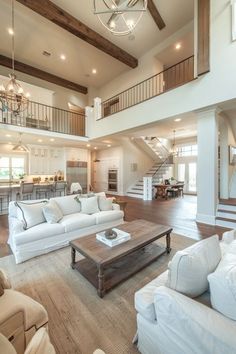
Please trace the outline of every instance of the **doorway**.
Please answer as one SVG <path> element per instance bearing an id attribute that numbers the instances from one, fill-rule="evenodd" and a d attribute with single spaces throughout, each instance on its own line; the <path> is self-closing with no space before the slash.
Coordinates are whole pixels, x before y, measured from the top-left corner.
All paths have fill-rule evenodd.
<path id="1" fill-rule="evenodd" d="M 197 192 L 197 163 L 195 162 L 186 162 L 184 163 L 178 163 L 178 167 L 177 171 L 178 177 L 178 181 L 184 181 L 184 193 L 187 194 L 196 194 Z"/>

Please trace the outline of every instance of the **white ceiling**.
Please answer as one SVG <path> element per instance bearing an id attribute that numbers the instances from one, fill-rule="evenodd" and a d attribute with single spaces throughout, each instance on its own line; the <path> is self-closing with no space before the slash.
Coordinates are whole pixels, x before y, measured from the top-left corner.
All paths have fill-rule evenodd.
<path id="1" fill-rule="evenodd" d="M 25 63 L 59 76 L 86 86 L 100 87 L 129 68 L 124 64 L 97 49 L 71 34 L 22 5 L 16 2 L 15 22 L 16 26 L 16 59 Z M 120 47 L 138 58 L 156 45 L 161 42 L 186 24 L 193 18 L 193 0 L 154 0 L 166 24 L 166 28 L 160 32 L 148 11 L 143 17 L 134 32 L 135 40 L 131 41 L 127 36 L 123 37 L 116 37 L 107 32 L 93 13 L 93 0 L 53 0 L 53 2 Z M 8 0 L 0 0 L 0 53 L 4 55 L 10 56 L 11 52 L 10 37 L 6 29 L 11 27 L 11 2 Z M 49 58 L 45 57 L 41 54 L 45 50 L 53 54 Z M 59 57 L 62 53 L 66 55 L 66 60 L 62 62 Z M 93 76 L 92 71 L 93 67 L 97 69 L 97 74 Z"/>

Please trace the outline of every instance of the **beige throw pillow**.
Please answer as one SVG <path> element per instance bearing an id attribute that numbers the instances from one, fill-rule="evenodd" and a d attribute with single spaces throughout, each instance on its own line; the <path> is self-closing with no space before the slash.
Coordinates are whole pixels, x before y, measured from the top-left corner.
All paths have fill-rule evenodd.
<path id="1" fill-rule="evenodd" d="M 63 214 L 60 208 L 56 202 L 52 200 L 50 200 L 43 208 L 43 213 L 45 218 L 48 223 L 52 224 L 57 223 L 63 218 Z"/>
<path id="2" fill-rule="evenodd" d="M 103 211 L 107 211 L 112 210 L 112 206 L 113 198 L 107 198 L 103 196 L 98 196 L 98 205 L 100 210 Z"/>

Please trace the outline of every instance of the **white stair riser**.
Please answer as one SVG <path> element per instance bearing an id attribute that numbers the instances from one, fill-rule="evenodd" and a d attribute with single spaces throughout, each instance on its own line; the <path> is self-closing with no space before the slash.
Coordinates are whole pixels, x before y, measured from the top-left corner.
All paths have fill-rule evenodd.
<path id="1" fill-rule="evenodd" d="M 127 193 L 127 196 L 140 199 L 143 199 L 143 195 L 133 194 L 131 193 Z"/>
<path id="2" fill-rule="evenodd" d="M 236 229 L 236 220 L 235 222 L 220 220 L 216 220 L 216 225 L 219 226 L 226 227 L 224 228 Z"/>
<path id="3" fill-rule="evenodd" d="M 218 211 L 220 209 L 230 211 L 236 211 L 236 206 L 232 205 L 219 204 L 218 207 Z"/>
<path id="4" fill-rule="evenodd" d="M 234 220 L 236 223 L 236 214 L 230 213 L 228 213 L 217 211 L 217 217 L 220 217 Z"/>

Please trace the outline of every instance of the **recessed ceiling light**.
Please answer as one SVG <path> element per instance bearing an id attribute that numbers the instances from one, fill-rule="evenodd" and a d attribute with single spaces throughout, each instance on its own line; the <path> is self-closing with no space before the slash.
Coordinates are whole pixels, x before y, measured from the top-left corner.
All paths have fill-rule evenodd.
<path id="1" fill-rule="evenodd" d="M 6 137 L 11 137 L 11 135 L 10 134 L 6 134 Z"/>
<path id="2" fill-rule="evenodd" d="M 97 69 L 92 69 L 92 73 L 95 74 L 97 73 Z"/>
<path id="3" fill-rule="evenodd" d="M 53 138 L 51 138 L 50 141 L 53 142 L 56 140 Z"/>
<path id="4" fill-rule="evenodd" d="M 87 147 L 90 147 L 92 145 L 88 144 L 87 143 Z"/>
<path id="5" fill-rule="evenodd" d="M 66 56 L 63 54 L 61 54 L 60 57 L 60 59 L 64 61 L 65 59 L 66 61 Z"/>
<path id="6" fill-rule="evenodd" d="M 38 139 L 38 143 L 39 141 L 41 144 L 42 140 L 43 139 Z"/>
<path id="7" fill-rule="evenodd" d="M 109 145 L 108 143 L 107 147 L 111 147 L 110 143 Z"/>
<path id="8" fill-rule="evenodd" d="M 97 148 L 98 147 L 94 147 L 95 151 Z"/>
<path id="9" fill-rule="evenodd" d="M 14 32 L 12 28 L 8 28 L 8 31 L 9 35 L 13 36 L 14 34 Z"/>
<path id="10" fill-rule="evenodd" d="M 178 118 L 173 121 L 177 122 L 180 122 L 181 120 L 181 118 Z"/>
<path id="11" fill-rule="evenodd" d="M 181 49 L 182 46 L 181 43 L 177 43 L 175 46 L 176 51 L 177 50 Z"/>

